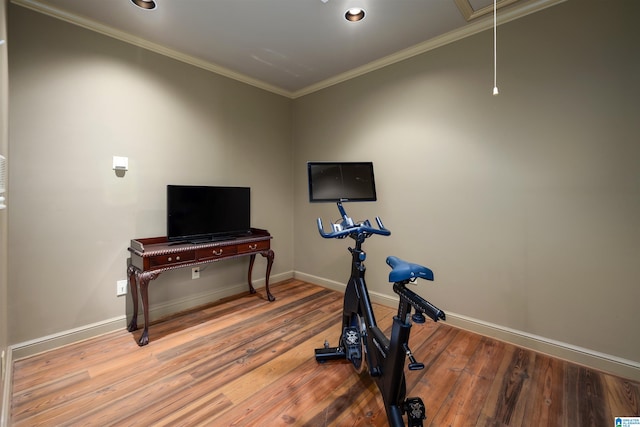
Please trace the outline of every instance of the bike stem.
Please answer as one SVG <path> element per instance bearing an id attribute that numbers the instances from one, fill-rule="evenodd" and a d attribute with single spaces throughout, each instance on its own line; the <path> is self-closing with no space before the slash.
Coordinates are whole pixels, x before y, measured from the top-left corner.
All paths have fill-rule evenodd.
<path id="1" fill-rule="evenodd" d="M 366 254 L 361 248 L 364 237 L 360 238 L 356 238 L 355 248 L 348 248 L 352 255 L 352 264 L 351 275 L 348 284 L 346 293 L 355 292 L 358 298 L 362 300 L 363 304 L 355 304 L 349 307 L 345 306 L 345 312 L 348 313 L 352 312 L 357 313 L 365 318 L 365 323 L 371 327 L 377 327 L 376 321 L 366 285 L 365 278 L 366 268 L 364 262 L 366 258 Z M 343 328 L 349 325 L 349 319 L 346 315 L 343 319 Z M 350 297 L 345 300 L 351 301 Z"/>

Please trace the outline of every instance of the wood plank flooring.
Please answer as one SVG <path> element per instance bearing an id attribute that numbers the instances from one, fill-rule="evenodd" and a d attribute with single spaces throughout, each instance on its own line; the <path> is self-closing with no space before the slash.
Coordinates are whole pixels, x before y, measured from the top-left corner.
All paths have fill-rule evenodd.
<path id="1" fill-rule="evenodd" d="M 342 293 L 292 279 L 272 286 L 276 302 L 266 302 L 263 289 L 256 295 L 247 294 L 167 318 L 150 326 L 150 344 L 141 348 L 135 343 L 141 332 L 119 331 L 14 362 L 11 426 L 387 426 L 386 417 L 376 386 L 366 374 L 358 375 L 347 362 L 315 363 L 313 350 L 327 340 L 334 346 L 339 335 Z M 592 370 L 439 323 L 413 325 L 410 343 L 416 358 L 427 366 L 423 371 L 407 371 L 408 396 L 421 396 L 427 407 L 426 426 L 553 426 L 600 427 L 613 426 L 614 416 L 640 416 L 640 384 Z M 395 310 L 375 305 L 377 320 L 382 329 L 389 329 Z"/>

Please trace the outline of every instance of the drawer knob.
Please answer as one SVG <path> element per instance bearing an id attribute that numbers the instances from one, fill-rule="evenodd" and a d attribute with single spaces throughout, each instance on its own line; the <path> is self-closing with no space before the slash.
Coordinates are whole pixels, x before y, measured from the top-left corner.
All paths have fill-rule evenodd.
<path id="1" fill-rule="evenodd" d="M 177 256 L 176 259 L 177 260 L 179 261 L 180 260 L 180 256 Z"/>
<path id="2" fill-rule="evenodd" d="M 168 261 L 171 262 L 172 260 L 172 258 L 170 257 L 168 257 Z"/>
<path id="3" fill-rule="evenodd" d="M 221 248 L 219 251 L 216 251 L 215 249 L 212 251 L 214 255 L 218 256 L 222 255 L 223 251 Z"/>
<path id="4" fill-rule="evenodd" d="M 250 244 L 249 247 L 250 250 L 255 250 L 257 248 L 257 244 Z"/>

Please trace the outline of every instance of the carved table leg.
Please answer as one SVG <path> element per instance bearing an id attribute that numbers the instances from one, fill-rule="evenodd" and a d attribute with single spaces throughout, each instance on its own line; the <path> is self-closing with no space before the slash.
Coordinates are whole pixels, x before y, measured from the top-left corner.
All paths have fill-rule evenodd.
<path id="1" fill-rule="evenodd" d="M 128 279 L 129 285 L 131 292 L 133 303 L 133 315 L 131 321 L 129 322 L 127 330 L 130 332 L 132 332 L 138 329 L 137 321 L 138 311 L 138 289 L 136 277 L 136 270 L 132 265 L 127 268 Z"/>
<path id="2" fill-rule="evenodd" d="M 276 298 L 271 294 L 269 287 L 269 278 L 274 257 L 274 251 L 270 249 L 267 251 L 261 252 L 261 255 L 267 258 L 267 265 L 265 281 L 266 287 L 265 285 L 267 296 L 269 301 L 275 301 Z M 252 284 L 252 271 L 256 255 L 251 253 L 250 258 L 248 274 L 248 281 L 250 293 L 254 294 L 256 292 Z"/>
<path id="3" fill-rule="evenodd" d="M 141 346 L 147 345 L 149 341 L 148 331 L 149 323 L 149 309 L 148 292 L 149 282 L 157 277 L 160 274 L 156 272 L 145 272 L 138 275 L 138 279 L 143 308 L 144 320 L 145 323 L 142 335 L 141 336 L 138 341 L 138 345 Z"/>
<path id="4" fill-rule="evenodd" d="M 251 254 L 250 257 L 248 272 L 248 280 L 249 290 L 251 294 L 255 294 L 256 292 L 252 284 L 252 271 L 254 263 L 256 256 L 255 254 Z"/>
<path id="5" fill-rule="evenodd" d="M 266 285 L 265 286 L 267 295 L 269 301 L 275 301 L 276 298 L 270 293 L 269 282 L 270 274 L 275 255 L 273 250 L 269 249 L 268 251 L 260 253 L 263 257 L 267 258 L 267 265 L 265 281 Z"/>

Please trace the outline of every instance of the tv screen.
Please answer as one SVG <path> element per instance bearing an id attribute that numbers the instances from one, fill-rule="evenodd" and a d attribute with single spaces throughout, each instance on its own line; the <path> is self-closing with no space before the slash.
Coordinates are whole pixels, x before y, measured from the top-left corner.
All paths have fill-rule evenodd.
<path id="1" fill-rule="evenodd" d="M 167 236 L 170 241 L 205 241 L 236 234 L 247 233 L 250 229 L 250 188 L 243 187 L 190 186 L 186 185 L 167 185 Z"/>
<path id="2" fill-rule="evenodd" d="M 376 193 L 373 166 L 373 162 L 308 162 L 307 165 L 310 202 L 366 201 L 376 201 Z"/>

